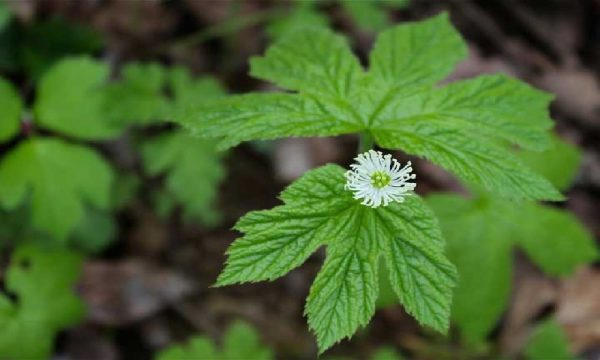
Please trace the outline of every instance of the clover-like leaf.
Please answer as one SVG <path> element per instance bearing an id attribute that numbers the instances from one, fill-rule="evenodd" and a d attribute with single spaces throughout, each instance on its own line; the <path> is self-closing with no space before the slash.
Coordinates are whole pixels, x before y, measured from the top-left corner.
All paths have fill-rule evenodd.
<path id="1" fill-rule="evenodd" d="M 218 214 L 214 209 L 214 203 L 217 194 L 218 186 L 224 176 L 225 171 L 220 161 L 222 155 L 217 152 L 213 141 L 195 138 L 184 132 L 180 131 L 161 135 L 144 143 L 142 150 L 144 167 L 150 175 L 158 175 L 166 172 L 166 188 L 176 200 L 183 205 L 186 217 L 198 218 L 209 224 L 218 219 Z"/>
<path id="2" fill-rule="evenodd" d="M 20 126 L 21 115 L 23 108 L 22 99 L 11 83 L 0 77 L 0 109 L 2 109 L 0 116 L 0 143 L 8 140 L 17 134 Z"/>
<path id="3" fill-rule="evenodd" d="M 236 321 L 227 331 L 224 337 L 223 342 L 222 350 L 217 349 L 213 341 L 204 336 L 195 336 L 184 345 L 179 345 L 170 347 L 160 352 L 157 357 L 157 360 L 178 360 L 199 359 L 222 360 L 244 359 L 245 360 L 268 360 L 274 358 L 272 350 L 261 344 L 259 334 L 249 325 L 240 321 Z"/>
<path id="4" fill-rule="evenodd" d="M 307 28 L 284 37 L 269 48 L 265 55 L 251 59 L 251 76 L 271 82 L 293 93 L 269 93 L 240 95 L 191 107 L 176 119 L 199 136 L 219 139 L 221 148 L 230 147 L 245 141 L 296 136 L 327 136 L 363 132 L 373 135 L 378 145 L 390 149 L 398 149 L 428 159 L 465 180 L 509 198 L 559 200 L 563 197 L 548 181 L 527 167 L 512 153 L 503 148 L 505 141 L 529 149 L 541 150 L 550 145 L 548 129 L 553 125 L 547 111 L 551 96 L 505 76 L 484 76 L 439 87 L 435 84 L 444 78 L 466 54 L 466 45 L 450 22 L 446 13 L 422 22 L 398 25 L 380 33 L 370 55 L 370 68 L 365 71 L 343 37 L 323 28 Z"/>
<path id="5" fill-rule="evenodd" d="M 82 260 L 79 255 L 63 250 L 44 249 L 31 246 L 22 246 L 13 253 L 10 266 L 5 278 L 6 290 L 16 299 L 14 300 L 4 294 L 0 294 L 0 357 L 10 359 L 39 359 L 49 357 L 56 333 L 66 327 L 76 324 L 84 316 L 84 304 L 75 294 L 74 287 L 80 273 Z"/>
<path id="6" fill-rule="evenodd" d="M 404 202 L 374 209 L 361 205 L 345 187 L 344 169 L 336 165 L 329 165 L 311 171 L 291 185 L 280 195 L 285 204 L 268 210 L 250 212 L 236 224 L 236 229 L 244 233 L 243 237 L 235 241 L 228 250 L 227 266 L 218 279 L 218 286 L 238 283 L 277 279 L 300 265 L 321 246 L 327 246 L 327 258 L 311 289 L 306 306 L 309 325 L 316 334 L 320 350 L 324 351 L 342 338 L 351 336 L 361 326 L 366 325 L 375 312 L 375 304 L 378 294 L 378 279 L 379 259 L 383 258 L 388 268 L 393 289 L 407 311 L 423 324 L 444 332 L 448 326 L 452 288 L 456 280 L 455 268 L 443 255 L 444 244 L 435 217 L 418 196 L 408 196 Z"/>
<path id="7" fill-rule="evenodd" d="M 103 111 L 104 94 L 98 90 L 107 79 L 109 69 L 107 65 L 86 57 L 79 57 L 63 60 L 52 67 L 41 79 L 37 91 L 37 97 L 34 109 L 36 123 L 45 128 L 67 135 L 83 139 L 104 139 L 114 137 L 122 131 L 122 126 L 117 126 L 109 122 Z"/>
<path id="8" fill-rule="evenodd" d="M 68 235 L 83 217 L 87 204 L 100 209 L 107 209 L 110 203 L 110 189 L 113 178 L 112 170 L 107 162 L 93 150 L 83 146 L 67 143 L 57 139 L 47 138 L 33 138 L 20 144 L 3 158 L 0 164 L 0 203 L 4 208 L 13 209 L 23 202 L 30 193 L 33 226 L 45 231 L 61 241 L 65 241 Z"/>

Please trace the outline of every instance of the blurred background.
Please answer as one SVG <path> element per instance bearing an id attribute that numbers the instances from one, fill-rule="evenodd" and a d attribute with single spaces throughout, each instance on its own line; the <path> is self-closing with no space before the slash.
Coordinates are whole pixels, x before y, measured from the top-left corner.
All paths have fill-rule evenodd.
<path id="1" fill-rule="evenodd" d="M 595 0 L 330 0 L 314 1 L 250 0 L 4 0 L 0 5 L 0 74 L 11 90 L 0 89 L 0 123 L 7 112 L 8 93 L 20 97 L 19 127 L 0 144 L 1 162 L 33 136 L 59 139 L 94 152 L 111 168 L 110 206 L 85 206 L 85 214 L 77 218 L 76 225 L 53 238 L 53 227 L 39 218 L 50 219 L 34 200 L 10 207 L 6 199 L 0 218 L 3 290 L 0 315 L 6 325 L 13 320 L 3 302 L 23 303 L 27 296 L 44 300 L 35 311 L 52 311 L 53 291 L 26 289 L 27 280 L 15 275 L 15 256 L 22 256 L 42 268 L 43 277 L 33 275 L 33 284 L 72 283 L 86 311 L 50 322 L 51 315 L 38 315 L 52 326 L 26 340 L 15 326 L 0 331 L 0 347 L 37 346 L 42 338 L 48 348 L 45 356 L 60 359 L 152 359 L 160 351 L 199 334 L 219 343 L 234 321 L 244 321 L 277 359 L 316 359 L 317 347 L 302 315 L 307 292 L 324 259 L 324 251 L 314 255 L 303 266 L 275 282 L 211 288 L 225 261 L 225 250 L 239 234 L 230 229 L 239 217 L 251 210 L 270 208 L 278 204 L 277 195 L 285 186 L 311 168 L 330 162 L 348 165 L 356 154 L 356 137 L 292 139 L 244 144 L 222 155 L 160 121 L 160 112 L 147 112 L 159 102 L 193 102 L 228 93 L 270 90 L 270 85 L 248 76 L 248 58 L 263 53 L 268 45 L 298 25 L 328 26 L 347 36 L 364 64 L 377 32 L 397 23 L 420 20 L 445 10 L 468 43 L 470 56 L 458 66 L 448 81 L 501 71 L 556 95 L 551 110 L 559 137 L 581 149 L 570 185 L 564 187 L 569 200 L 555 206 L 571 213 L 595 242 L 600 236 L 600 2 Z M 540 322 L 551 317 L 560 326 L 558 341 L 567 343 L 571 355 L 600 360 L 600 263 L 588 260 L 566 276 L 552 276 L 541 270 L 517 247 L 511 250 L 512 270 L 507 275 L 512 281 L 506 305 L 481 343 L 465 343 L 455 326 L 447 339 L 422 328 L 397 305 L 383 304 L 368 327 L 325 353 L 326 358 L 372 359 L 380 348 L 394 349 L 395 356 L 413 359 L 469 359 L 528 358 L 524 352 Z M 95 82 L 109 85 L 109 99 L 102 110 L 118 129 L 106 136 L 87 136 L 65 131 L 40 102 L 62 94 L 58 87 L 87 82 L 90 72 L 70 72 L 68 59 L 85 59 L 106 74 Z M 453 176 L 426 162 L 414 158 L 419 179 L 418 192 L 424 195 L 440 191 L 464 191 Z M 51 186 L 57 195 L 68 191 L 69 181 L 56 177 Z M 63 115 L 77 123 L 91 113 L 84 112 Z M 51 78 L 62 63 L 70 76 Z M 83 171 L 95 171 L 73 160 L 64 161 Z M 9 198 L 18 190 L 0 191 L 0 197 Z M 2 175 L 14 172 L 4 163 Z M 51 274 L 62 266 L 62 274 Z"/>

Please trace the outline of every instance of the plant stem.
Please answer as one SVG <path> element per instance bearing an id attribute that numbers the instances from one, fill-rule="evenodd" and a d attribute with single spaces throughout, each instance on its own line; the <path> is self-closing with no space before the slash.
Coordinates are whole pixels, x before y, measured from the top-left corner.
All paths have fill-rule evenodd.
<path id="1" fill-rule="evenodd" d="M 374 140 L 370 132 L 364 132 L 360 134 L 360 136 L 358 149 L 358 153 L 363 153 L 374 148 Z"/>

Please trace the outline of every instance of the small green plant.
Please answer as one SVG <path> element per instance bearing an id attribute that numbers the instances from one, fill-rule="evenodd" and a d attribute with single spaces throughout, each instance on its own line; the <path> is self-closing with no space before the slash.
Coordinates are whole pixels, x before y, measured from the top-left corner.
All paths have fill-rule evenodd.
<path id="1" fill-rule="evenodd" d="M 223 337 L 221 349 L 219 349 L 211 339 L 205 336 L 195 336 L 189 340 L 186 344 L 172 346 L 160 352 L 157 356 L 157 360 L 179 360 L 200 359 L 223 360 L 241 359 L 248 360 L 266 360 L 275 359 L 272 350 L 261 344 L 259 334 L 249 325 L 241 321 L 237 321 L 231 325 Z"/>
<path id="2" fill-rule="evenodd" d="M 448 256 L 457 267 L 460 279 L 454 295 L 452 318 L 460 329 L 465 340 L 472 343 L 481 343 L 495 326 L 507 306 L 511 289 L 512 275 L 512 251 L 517 246 L 522 248 L 532 261 L 550 276 L 567 276 L 578 266 L 598 259 L 598 250 L 590 233 L 567 211 L 554 207 L 533 202 L 517 204 L 476 191 L 471 198 L 453 194 L 434 194 L 427 197 L 427 202 L 434 210 L 440 220 L 443 232 L 448 242 Z M 575 147 L 556 139 L 548 152 L 519 155 L 525 162 L 529 163 L 561 189 L 565 189 L 575 176 L 581 156 Z"/>
<path id="3" fill-rule="evenodd" d="M 18 143 L 15 148 L 6 154 L 0 162 L 0 205 L 8 211 L 30 202 L 33 226 L 49 234 L 58 242 L 65 243 L 75 227 L 84 218 L 87 206 L 103 210 L 109 210 L 111 190 L 114 175 L 110 164 L 95 150 L 91 147 L 65 140 L 61 136 L 84 140 L 104 139 L 114 135 L 119 131 L 105 124 L 100 111 L 101 99 L 94 93 L 94 88 L 104 82 L 108 73 L 106 66 L 87 58 L 73 58 L 59 63 L 46 73 L 39 84 L 31 121 L 24 124 L 27 137 Z M 2 125 L 0 139 L 7 141 L 14 138 L 21 130 L 21 118 L 25 116 L 23 102 L 11 83 L 0 79 L 0 100 L 3 104 Z M 53 132 L 59 136 L 37 135 L 38 127 Z"/>
<path id="4" fill-rule="evenodd" d="M 165 175 L 165 192 L 157 192 L 159 213 L 170 213 L 177 203 L 182 205 L 185 219 L 198 219 L 207 225 L 214 225 L 220 217 L 214 206 L 218 186 L 225 174 L 222 162 L 223 153 L 216 151 L 214 141 L 195 138 L 180 130 L 170 130 L 139 142 L 143 168 L 148 176 L 158 176 Z M 202 103 L 214 98 L 224 97 L 225 91 L 215 79 L 208 77 L 194 79 L 186 69 L 180 67 L 166 68 L 156 63 L 133 63 L 125 66 L 122 71 L 120 80 L 111 83 L 104 87 L 101 92 L 104 97 L 104 112 L 108 122 L 120 127 L 164 124 L 192 104 Z"/>
<path id="5" fill-rule="evenodd" d="M 452 291 L 457 279 L 455 268 L 444 256 L 444 242 L 435 216 L 420 197 L 411 192 L 415 185 L 410 164 L 403 167 L 390 157 L 370 150 L 374 145 L 426 158 L 460 177 L 499 196 L 516 200 L 559 200 L 563 197 L 550 182 L 524 164 L 505 144 L 512 144 L 530 150 L 542 150 L 550 145 L 551 119 L 547 116 L 550 96 L 506 76 L 483 76 L 442 86 L 436 86 L 466 54 L 466 45 L 444 14 L 425 21 L 393 27 L 380 33 L 369 58 L 369 70 L 363 69 L 344 38 L 324 28 L 306 28 L 283 37 L 268 49 L 263 57 L 252 58 L 250 72 L 254 77 L 272 82 L 290 92 L 236 95 L 194 106 L 176 118 L 199 137 L 215 138 L 222 149 L 247 141 L 298 136 L 332 136 L 357 133 L 361 135 L 360 154 L 350 173 L 338 165 L 329 165 L 310 171 L 286 189 L 280 197 L 284 204 L 269 210 L 250 212 L 234 226 L 245 235 L 229 247 L 227 265 L 217 281 L 217 286 L 276 279 L 302 264 L 318 247 L 327 246 L 327 258 L 310 291 L 305 310 L 310 328 L 315 332 L 321 352 L 368 323 L 375 311 L 380 258 L 385 261 L 391 286 L 406 310 L 422 324 L 442 332 L 448 329 Z"/>
<path id="6" fill-rule="evenodd" d="M 55 334 L 64 328 L 78 323 L 84 315 L 84 305 L 74 291 L 74 286 L 79 277 L 82 260 L 79 255 L 63 250 L 53 250 L 28 245 L 16 249 L 12 256 L 11 262 L 5 277 L 6 290 L 8 294 L 0 294 L 0 359 L 35 359 L 48 357 L 52 349 Z"/>

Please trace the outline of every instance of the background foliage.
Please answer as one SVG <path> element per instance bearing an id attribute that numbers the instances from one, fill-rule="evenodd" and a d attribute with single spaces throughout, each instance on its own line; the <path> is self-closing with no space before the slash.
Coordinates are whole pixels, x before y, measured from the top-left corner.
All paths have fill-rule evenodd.
<path id="1" fill-rule="evenodd" d="M 598 61 L 589 2 L 541 4 L 516 3 L 385 1 L 109 1 L 90 4 L 52 0 L 43 3 L 0 1 L 0 244 L 3 254 L 0 305 L 0 358 L 236 358 L 312 358 L 331 346 L 324 358 L 398 359 L 557 358 L 595 358 L 598 340 L 591 329 L 597 316 L 598 249 L 598 143 L 594 110 L 598 103 L 594 72 Z M 357 133 L 365 134 L 402 161 L 415 162 L 419 196 L 372 212 L 355 203 L 342 188 L 343 172 L 357 151 Z M 271 283 L 221 287 L 232 283 L 278 279 Z M 307 294 L 306 314 L 313 338 L 302 315 Z M 430 331 L 450 329 L 447 338 Z"/>

